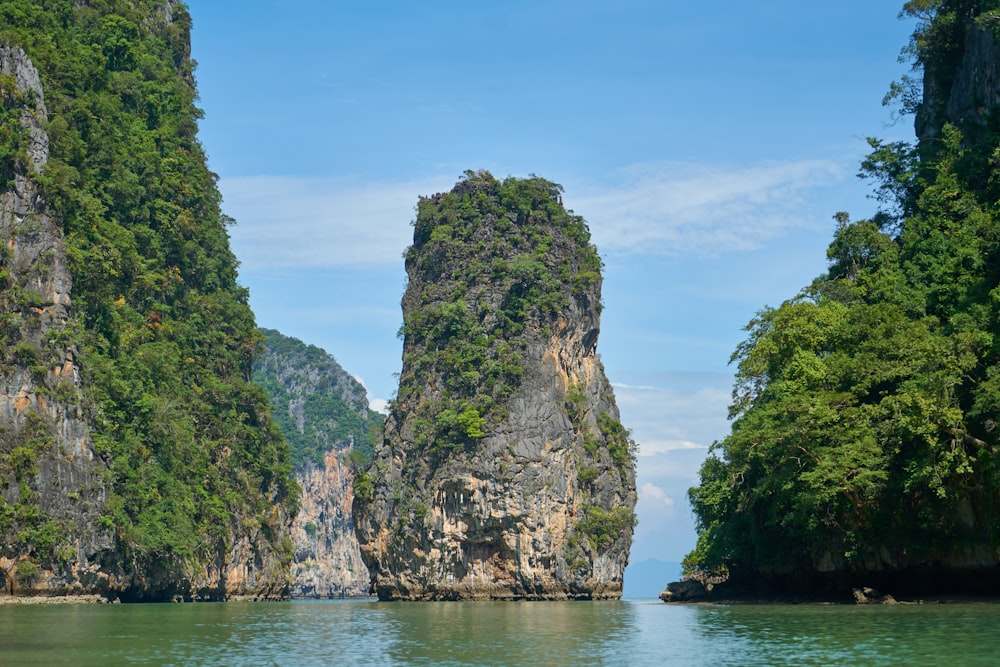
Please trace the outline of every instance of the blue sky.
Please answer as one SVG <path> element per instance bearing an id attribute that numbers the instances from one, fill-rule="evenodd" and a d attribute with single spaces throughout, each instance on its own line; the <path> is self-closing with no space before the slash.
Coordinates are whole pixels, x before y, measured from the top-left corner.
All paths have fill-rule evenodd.
<path id="1" fill-rule="evenodd" d="M 826 268 L 825 251 L 841 209 L 856 218 L 871 216 L 870 187 L 855 177 L 869 137 L 910 139 L 911 118 L 892 125 L 892 113 L 880 103 L 891 82 L 910 69 L 896 60 L 914 25 L 896 17 L 902 3 L 882 0 L 716 2 L 709 5 L 671 0 L 509 0 L 503 3 L 294 0 L 188 0 L 202 109 L 201 138 L 220 183 L 226 212 L 238 220 L 230 235 L 259 323 L 324 348 L 365 383 L 374 402 L 392 397 L 401 356 L 399 301 L 405 285 L 401 254 L 409 242 L 417 197 L 449 190 L 465 169 L 487 169 L 497 176 L 538 174 L 565 186 L 565 205 L 586 218 L 606 265 L 600 352 L 625 422 L 639 443 L 639 521 L 631 560 L 679 560 L 695 545 L 693 523 L 685 495 L 711 442 L 725 437 L 732 371 L 728 361 L 754 312 L 789 298 Z"/>

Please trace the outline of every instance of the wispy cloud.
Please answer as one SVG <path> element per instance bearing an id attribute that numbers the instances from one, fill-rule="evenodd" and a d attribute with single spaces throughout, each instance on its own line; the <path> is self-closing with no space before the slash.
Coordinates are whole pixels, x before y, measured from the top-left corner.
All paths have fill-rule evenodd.
<path id="1" fill-rule="evenodd" d="M 419 196 L 450 189 L 452 183 L 446 178 L 396 183 L 368 183 L 357 185 L 316 178 L 255 176 L 223 179 L 219 186 L 224 195 L 226 212 L 237 220 L 237 224 L 230 232 L 234 251 L 244 266 L 251 269 L 354 267 L 400 264 L 402 252 L 412 240 L 411 222 L 415 216 L 415 207 Z"/>
<path id="2" fill-rule="evenodd" d="M 596 244 L 603 252 L 650 254 L 717 254 L 753 249 L 791 229 L 812 222 L 806 201 L 810 191 L 843 179 L 843 169 L 828 159 L 737 167 L 697 164 L 637 165 L 619 172 L 605 182 L 593 184 L 567 184 L 567 204 L 588 219 Z M 440 175 L 412 181 L 350 183 L 334 179 L 263 176 L 224 178 L 220 183 L 226 210 L 238 223 L 231 231 L 233 249 L 244 265 L 251 269 L 355 267 L 397 264 L 412 238 L 411 223 L 418 197 L 451 189 L 455 177 Z"/>
<path id="3" fill-rule="evenodd" d="M 758 248 L 767 239 L 777 237 L 796 227 L 811 223 L 807 201 L 809 192 L 843 179 L 844 171 L 836 162 L 829 160 L 807 160 L 792 162 L 734 167 L 679 163 L 634 166 L 621 172 L 616 185 L 582 186 L 578 191 L 567 189 L 566 203 L 587 219 L 596 243 L 602 251 L 615 253 L 715 255 Z"/>
<path id="4" fill-rule="evenodd" d="M 634 386 L 615 384 L 615 392 L 624 424 L 632 429 L 634 437 L 639 445 L 640 455 L 644 456 L 679 449 L 705 449 L 715 440 L 723 438 L 728 430 L 727 410 L 730 397 L 730 391 L 709 386 L 693 387 L 662 387 Z"/>
<path id="5" fill-rule="evenodd" d="M 674 500 L 668 496 L 666 492 L 660 487 L 650 482 L 647 482 L 641 485 L 638 493 L 640 501 L 648 502 L 669 507 L 674 507 Z"/>
<path id="6" fill-rule="evenodd" d="M 655 558 L 666 560 L 679 560 L 694 547 L 695 537 L 694 522 L 688 499 L 688 489 L 698 482 L 698 471 L 705 455 L 705 450 L 691 450 L 669 450 L 650 456 L 640 456 L 637 467 L 638 501 L 636 510 L 639 521 L 633 545 L 632 558 L 636 560 Z"/>

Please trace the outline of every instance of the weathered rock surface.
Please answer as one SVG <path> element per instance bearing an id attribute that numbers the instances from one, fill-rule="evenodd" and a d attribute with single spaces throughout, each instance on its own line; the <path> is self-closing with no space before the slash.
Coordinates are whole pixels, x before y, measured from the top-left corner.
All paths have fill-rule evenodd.
<path id="1" fill-rule="evenodd" d="M 659 598 L 665 602 L 688 602 L 704 600 L 708 598 L 708 592 L 704 584 L 695 580 L 683 580 L 669 583 L 664 591 L 660 593 Z"/>
<path id="2" fill-rule="evenodd" d="M 0 371 L 0 519 L 4 524 L 0 563 L 0 589 L 11 594 L 20 591 L 74 592 L 104 585 L 108 576 L 102 573 L 100 562 L 113 548 L 112 534 L 98 522 L 105 498 L 105 463 L 95 456 L 82 397 L 78 352 L 70 334 L 71 284 L 60 229 L 54 222 L 30 174 L 43 169 L 48 158 L 48 138 L 43 128 L 47 113 L 38 72 L 21 49 L 0 45 L 0 72 L 16 84 L 14 89 L 0 88 L 0 102 L 7 111 L 20 111 L 20 123 L 27 133 L 26 160 L 18 159 L 12 166 L 12 187 L 0 193 L 0 258 L 2 324 L 6 343 Z M 37 548 L 24 532 L 44 529 L 67 536 L 62 554 L 42 554 L 43 569 L 26 560 Z M 42 516 L 19 517 L 21 508 L 37 507 Z"/>
<path id="3" fill-rule="evenodd" d="M 104 5 L 78 3 L 58 16 L 36 10 L 4 33 L 35 57 L 34 64 L 18 46 L 0 45 L 0 326 L 0 595 L 100 597 L 127 600 L 288 598 L 290 550 L 288 539 L 295 488 L 287 472 L 284 445 L 271 426 L 265 400 L 247 378 L 256 330 L 243 289 L 239 288 L 213 178 L 195 137 L 197 112 L 189 56 L 189 17 L 182 1 L 164 0 L 155 3 Z M 120 54 L 79 58 L 78 44 L 86 51 L 102 25 L 124 30 Z M 136 163 L 102 162 L 104 154 L 136 156 L 133 139 L 149 148 Z M 164 105 L 138 109 L 130 95 L 141 88 L 155 98 Z M 115 316 L 95 314 L 102 306 L 93 294 L 106 287 Z M 171 261 L 160 242 L 187 244 Z M 86 108 L 100 97 L 101 117 L 69 111 Z M 131 182 L 127 197 L 114 183 Z M 188 333 L 195 330 L 206 335 L 196 342 Z M 198 350 L 181 356 L 185 343 Z M 183 219 L 183 230 L 166 225 Z"/>
<path id="4" fill-rule="evenodd" d="M 381 424 L 381 415 L 370 411 L 365 388 L 323 350 L 265 328 L 265 352 L 255 364 L 254 378 L 268 393 L 276 419 L 291 446 L 295 476 L 302 490 L 300 508 L 292 527 L 291 536 L 295 546 L 292 568 L 293 580 L 290 594 L 294 598 L 368 597 L 369 574 L 362 559 L 351 515 L 353 496 L 353 473 L 348 460 L 351 451 L 357 448 L 359 454 L 366 454 L 370 428 Z"/>
<path id="5" fill-rule="evenodd" d="M 292 528 L 292 538 L 295 544 L 291 597 L 296 598 L 324 598 L 367 597 L 369 593 L 369 573 L 362 559 L 351 515 L 353 499 L 353 474 L 342 458 L 344 452 L 332 449 L 327 452 L 322 468 L 309 465 L 295 473 L 303 492 L 300 509 Z"/>
<path id="6" fill-rule="evenodd" d="M 883 594 L 875 589 L 867 587 L 853 589 L 852 594 L 857 604 L 873 604 L 894 605 L 898 603 L 892 595 L 888 594 Z"/>
<path id="7" fill-rule="evenodd" d="M 923 102 L 919 105 L 915 119 L 915 129 L 918 139 L 926 141 L 938 138 L 945 123 L 953 124 L 963 131 L 967 140 L 973 140 L 986 129 L 990 118 L 1000 103 L 1000 45 L 995 34 L 993 24 L 975 21 L 971 15 L 957 24 L 959 59 L 945 60 L 930 71 L 925 71 L 923 79 Z"/>
<path id="8" fill-rule="evenodd" d="M 404 357 L 399 390 L 371 468 L 357 483 L 354 513 L 361 548 L 379 599 L 595 599 L 620 597 L 634 523 L 635 485 L 632 441 L 620 424 L 613 393 L 596 352 L 600 306 L 600 265 L 582 219 L 563 210 L 559 187 L 540 178 L 496 180 L 486 172 L 468 173 L 452 192 L 421 200 L 407 266 L 409 281 L 404 298 Z"/>

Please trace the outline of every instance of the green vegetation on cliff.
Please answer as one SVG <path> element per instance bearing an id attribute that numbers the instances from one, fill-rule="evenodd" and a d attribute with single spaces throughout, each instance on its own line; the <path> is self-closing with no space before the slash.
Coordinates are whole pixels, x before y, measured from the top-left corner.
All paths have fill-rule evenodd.
<path id="1" fill-rule="evenodd" d="M 259 533 L 265 540 L 256 546 L 290 557 L 285 531 L 296 497 L 288 448 L 270 414 L 264 391 L 250 380 L 253 355 L 262 339 L 247 303 L 247 291 L 237 283 L 236 262 L 230 248 L 218 190 L 196 135 L 198 110 L 189 54 L 190 19 L 182 3 L 171 0 L 0 0 L 0 42 L 23 48 L 40 72 L 47 106 L 51 154 L 43 173 L 34 174 L 55 220 L 61 225 L 72 277 L 73 343 L 79 350 L 94 448 L 110 469 L 104 522 L 115 532 L 122 551 L 119 564 L 130 582 L 177 580 L 221 561 L 235 540 Z M 9 119 L 0 115 L 0 172 L 23 146 L 9 130 Z M 8 355 L 17 353 L 16 340 L 1 338 Z"/>
<path id="2" fill-rule="evenodd" d="M 505 404 L 523 376 L 523 333 L 527 321 L 554 320 L 573 298 L 583 298 L 584 287 L 599 282 L 602 263 L 593 246 L 584 219 L 565 210 L 561 203 L 562 187 L 539 177 L 497 179 L 485 171 L 468 171 L 453 191 L 419 200 L 413 245 L 406 252 L 407 269 L 426 277 L 422 294 L 408 295 L 404 308 L 405 321 L 400 332 L 411 355 L 405 359 L 395 409 L 416 410 L 414 445 L 438 451 L 459 450 L 485 435 L 487 429 L 504 417 Z M 444 383 L 433 399 L 416 396 L 420 378 L 439 376 Z M 481 283 L 484 275 L 490 276 L 490 287 L 468 295 L 469 286 Z M 573 251 L 552 245 L 557 242 L 573 244 Z"/>
<path id="3" fill-rule="evenodd" d="M 583 218 L 563 208 L 560 186 L 539 177 L 497 179 L 485 171 L 468 171 L 451 191 L 419 199 L 412 246 L 406 252 L 407 287 L 403 299 L 403 361 L 398 391 L 371 465 L 354 477 L 356 534 L 376 592 L 381 599 L 597 599 L 618 597 L 635 524 L 635 444 L 621 423 L 613 392 L 596 351 L 600 328 L 602 265 Z"/>
<path id="4" fill-rule="evenodd" d="M 357 465 L 366 464 L 371 458 L 374 441 L 381 438 L 383 415 L 368 408 L 367 394 L 363 385 L 350 375 L 324 350 L 273 330 L 263 329 L 265 352 L 254 362 L 254 379 L 268 394 L 274 417 L 290 446 L 293 468 L 299 470 L 310 464 L 321 467 L 326 453 L 332 449 L 345 452 L 356 452 Z"/>
<path id="5" fill-rule="evenodd" d="M 829 251 L 829 271 L 780 307 L 764 309 L 747 327 L 748 337 L 732 356 L 738 367 L 731 411 L 732 430 L 703 465 L 700 485 L 689 492 L 700 529 L 698 547 L 687 559 L 688 568 L 723 569 L 779 578 L 798 573 L 852 573 L 947 565 L 959 569 L 995 565 L 1000 539 L 1000 462 L 996 424 L 1000 408 L 1000 171 L 1000 89 L 986 74 L 1000 57 L 1000 4 L 994 0 L 913 0 L 903 10 L 920 20 L 910 51 L 924 72 L 922 98 L 911 79 L 894 86 L 891 97 L 917 113 L 917 144 L 871 142 L 874 151 L 862 165 L 862 175 L 875 181 L 884 210 L 871 220 L 853 221 L 841 213 Z"/>

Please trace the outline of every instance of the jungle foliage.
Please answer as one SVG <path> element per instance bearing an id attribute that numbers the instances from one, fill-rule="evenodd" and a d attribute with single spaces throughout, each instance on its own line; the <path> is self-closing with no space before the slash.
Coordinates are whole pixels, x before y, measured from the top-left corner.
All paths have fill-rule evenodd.
<path id="1" fill-rule="evenodd" d="M 999 39 L 1000 12 L 997 1 L 915 0 L 903 9 L 920 21 L 908 51 L 924 74 L 924 96 L 915 104 L 912 79 L 894 86 L 890 101 L 912 101 L 904 112 L 917 111 L 920 141 L 913 145 L 870 140 L 873 149 L 860 174 L 872 180 L 883 210 L 871 220 L 854 221 L 838 213 L 827 273 L 777 308 L 765 308 L 747 325 L 748 336 L 731 358 L 737 366 L 729 436 L 715 444 L 690 495 L 699 530 L 698 546 L 686 559 L 687 568 L 779 573 L 825 570 L 853 571 L 931 562 L 962 549 L 1000 546 L 1000 458 L 996 415 L 1000 414 L 1000 200 L 1000 115 L 995 107 L 976 117 L 949 118 L 944 115 L 970 29 L 988 29 Z"/>
<path id="2" fill-rule="evenodd" d="M 74 344 L 80 351 L 88 409 L 92 412 L 94 447 L 110 468 L 106 520 L 118 537 L 126 570 L 139 580 L 151 572 L 191 571 L 227 550 L 235 536 L 259 531 L 280 551 L 283 517 L 294 510 L 298 491 L 292 479 L 289 450 L 270 414 L 264 391 L 251 381 L 251 363 L 261 339 L 249 307 L 247 291 L 237 283 L 237 263 L 231 251 L 215 179 L 196 136 L 198 110 L 189 51 L 190 19 L 183 4 L 156 0 L 0 0 L 0 41 L 23 48 L 40 72 L 47 106 L 51 156 L 42 174 L 35 174 L 51 212 L 62 228 L 73 281 Z M 0 171 L 11 160 L 9 122 L 0 114 Z"/>
<path id="3" fill-rule="evenodd" d="M 525 326 L 540 326 L 554 321 L 573 299 L 586 299 L 592 285 L 600 285 L 602 264 L 583 218 L 566 210 L 561 203 L 561 186 L 539 177 L 497 179 L 485 171 L 466 171 L 464 178 L 451 192 L 420 199 L 414 227 L 414 243 L 406 252 L 407 273 L 421 276 L 419 295 L 409 290 L 404 298 L 404 323 L 400 331 L 406 352 L 395 409 L 415 410 L 413 441 L 416 446 L 442 452 L 458 451 L 476 441 L 505 416 L 507 400 L 522 381 Z M 441 379 L 437 397 L 419 395 L 430 377 Z"/>
<path id="4" fill-rule="evenodd" d="M 332 449 L 346 453 L 355 452 L 354 465 L 361 466 L 370 461 L 375 442 L 381 439 L 384 416 L 368 407 L 367 393 L 363 385 L 350 375 L 324 350 L 273 330 L 263 329 L 265 352 L 254 362 L 254 379 L 268 394 L 275 419 L 290 446 L 293 468 L 297 471 L 309 465 L 322 467 L 325 455 Z"/>

